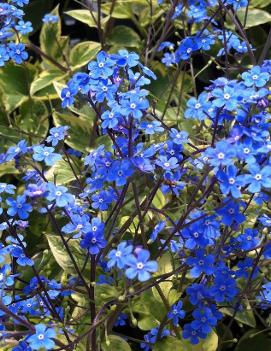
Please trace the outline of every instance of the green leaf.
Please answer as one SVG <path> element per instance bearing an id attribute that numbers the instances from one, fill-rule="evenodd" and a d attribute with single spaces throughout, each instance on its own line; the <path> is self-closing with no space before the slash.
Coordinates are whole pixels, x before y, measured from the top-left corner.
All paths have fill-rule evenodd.
<path id="1" fill-rule="evenodd" d="M 153 351 L 173 351 L 171 350 L 180 351 L 185 351 L 182 341 L 174 337 L 170 336 L 166 338 L 165 338 L 160 341 L 156 342 L 156 343 L 154 346 Z"/>
<path id="2" fill-rule="evenodd" d="M 154 276 L 158 276 L 167 273 L 171 272 L 173 270 L 172 261 L 171 255 L 169 253 L 165 253 L 159 258 L 158 263 L 158 270 L 155 274 Z M 172 287 L 172 282 L 169 280 L 172 278 L 168 278 L 166 282 L 161 282 L 159 285 L 163 293 L 167 299 L 170 291 Z M 154 297 L 162 304 L 162 300 L 155 287 L 153 287 L 152 290 Z"/>
<path id="3" fill-rule="evenodd" d="M 180 351 L 216 351 L 218 346 L 218 337 L 217 335 L 213 330 L 207 337 L 206 339 L 200 341 L 199 344 L 195 345 L 191 344 L 189 340 L 182 340 L 184 349 Z"/>
<path id="4" fill-rule="evenodd" d="M 61 185 L 69 183 L 75 180 L 76 179 L 74 174 L 72 170 L 67 162 L 63 160 L 60 160 L 52 167 L 46 172 L 46 176 L 49 181 L 55 181 L 56 185 Z"/>
<path id="5" fill-rule="evenodd" d="M 245 28 L 248 28 L 257 26 L 265 23 L 269 23 L 271 20 L 271 15 L 267 12 L 259 9 L 249 8 L 249 10 L 247 14 L 246 24 Z M 236 12 L 236 13 L 241 23 L 244 23 L 246 14 L 246 10 L 245 9 L 241 9 Z M 234 28 L 235 26 L 231 18 L 227 18 L 227 26 L 230 28 Z"/>
<path id="6" fill-rule="evenodd" d="M 142 294 L 134 303 L 132 307 L 133 312 L 138 313 L 138 327 L 143 330 L 149 330 L 159 325 L 162 320 L 167 312 L 165 306 L 161 302 L 156 300 L 153 296 L 151 290 Z"/>
<path id="7" fill-rule="evenodd" d="M 87 64 L 90 60 L 94 59 L 97 54 L 100 50 L 101 46 L 99 43 L 90 41 L 86 41 L 78 44 L 74 46 L 71 50 L 70 55 L 70 63 L 73 69 L 81 67 Z"/>
<path id="8" fill-rule="evenodd" d="M 117 46 L 130 47 L 135 47 L 139 48 L 141 45 L 141 40 L 138 34 L 132 29 L 128 27 L 123 25 L 119 25 L 114 28 L 111 34 L 107 40 L 108 44 Z"/>
<path id="9" fill-rule="evenodd" d="M 250 330 L 242 336 L 234 351 L 257 351 L 255 350 L 264 351 L 271 351 L 271 339 L 267 334 L 263 333 L 262 334 L 260 330 Z"/>
<path id="10" fill-rule="evenodd" d="M 108 338 L 107 343 L 106 341 L 102 342 L 102 350 L 105 351 L 131 351 L 131 349 L 128 343 L 122 338 L 116 335 L 109 335 Z"/>
<path id="11" fill-rule="evenodd" d="M 30 85 L 34 77 L 35 72 L 35 68 L 30 64 L 20 65 L 16 65 L 10 62 L 0 69 L 0 88 L 3 92 L 3 97 L 5 104 L 5 108 L 8 112 L 12 112 L 15 109 L 24 101 L 29 98 L 29 93 Z"/>
<path id="12" fill-rule="evenodd" d="M 60 21 L 58 6 L 51 12 L 54 15 L 58 16 L 58 23 L 44 23 L 41 30 L 40 37 L 40 42 L 41 50 L 51 57 L 59 63 L 66 65 L 65 58 L 68 55 L 69 39 L 70 38 L 61 36 L 61 19 Z M 47 62 L 45 63 L 48 65 L 55 68 L 52 62 L 48 61 L 43 56 L 43 60 Z"/>
<path id="13" fill-rule="evenodd" d="M 62 78 L 63 76 L 63 72 L 61 72 L 58 70 L 51 70 L 47 71 L 43 71 L 32 83 L 30 88 L 30 92 L 31 96 L 36 95 L 34 94 L 53 83 L 53 82 L 58 80 Z"/>
<path id="14" fill-rule="evenodd" d="M 29 99 L 23 103 L 20 107 L 20 116 L 17 125 L 19 129 L 25 132 L 24 138 L 28 139 L 32 144 L 40 142 L 47 135 L 49 127 L 49 122 L 48 117 L 49 113 L 47 108 L 45 104 L 41 101 L 33 99 Z"/>
<path id="15" fill-rule="evenodd" d="M 131 4 L 126 3 L 121 1 L 116 1 L 115 4 L 112 14 L 111 11 L 112 3 L 110 2 L 106 3 L 102 5 L 102 12 L 107 15 L 111 15 L 111 17 L 118 19 L 128 19 L 132 18 L 133 14 L 131 7 Z"/>
<path id="16" fill-rule="evenodd" d="M 234 319 L 239 322 L 241 323 L 255 328 L 256 326 L 256 322 L 253 311 L 250 305 L 248 300 L 246 301 L 246 305 L 242 311 L 238 311 L 236 314 L 233 308 L 223 308 L 222 307 L 221 312 L 226 315 L 231 316 L 235 315 Z"/>
<path id="17" fill-rule="evenodd" d="M 65 248 L 61 239 L 59 235 L 53 235 L 49 234 L 51 235 L 46 235 L 50 249 L 56 261 L 61 268 L 65 271 L 69 273 L 76 273 L 73 263 L 68 253 Z M 79 240 L 70 239 L 68 245 L 70 250 L 79 268 L 83 267 L 86 255 L 84 251 L 80 247 Z"/>
<path id="18" fill-rule="evenodd" d="M 92 135 L 91 123 L 82 117 L 80 116 L 75 116 L 67 113 L 63 114 L 62 113 L 54 112 L 53 115 L 54 124 L 57 126 L 63 126 L 65 125 L 71 127 L 68 131 L 68 137 L 65 141 L 69 146 L 79 151 L 86 152 L 92 140 L 93 140 Z"/>
<path id="19" fill-rule="evenodd" d="M 83 23 L 88 25 L 90 27 L 97 27 L 94 17 L 97 14 L 93 13 L 93 16 L 92 16 L 90 11 L 86 9 L 79 9 L 77 10 L 73 10 L 65 12 L 66 14 L 79 21 Z"/>
<path id="20" fill-rule="evenodd" d="M 266 7 L 271 4 L 271 0 L 251 0 L 250 2 L 250 6 L 254 7 L 255 8 L 262 8 Z"/>
<path id="21" fill-rule="evenodd" d="M 157 209 L 161 209 L 166 205 L 166 201 L 165 197 L 160 189 L 157 190 L 159 191 L 157 191 L 152 203 L 153 203 L 153 204 Z"/>

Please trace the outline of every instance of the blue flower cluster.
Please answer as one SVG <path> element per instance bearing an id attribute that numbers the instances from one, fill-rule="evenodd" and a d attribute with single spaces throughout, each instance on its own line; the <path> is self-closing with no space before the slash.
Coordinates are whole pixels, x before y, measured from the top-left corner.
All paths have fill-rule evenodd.
<path id="1" fill-rule="evenodd" d="M 23 20 L 24 13 L 21 8 L 28 4 L 29 0 L 11 0 L 4 2 L 0 2 L 0 13 L 1 17 L 0 32 L 0 66 L 4 66 L 7 61 L 12 60 L 16 63 L 20 64 L 28 58 L 28 54 L 25 50 L 25 44 L 21 42 L 21 37 L 29 34 L 33 30 L 31 22 Z"/>
<path id="2" fill-rule="evenodd" d="M 183 61 L 189 61 L 193 54 L 211 50 L 215 43 L 221 47 L 216 56 L 218 57 L 236 53 L 239 55 L 244 54 L 253 49 L 251 45 L 246 42 L 244 38 L 240 37 L 233 32 L 224 28 L 219 28 L 220 19 L 215 18 L 221 16 L 221 11 L 217 10 L 221 8 L 227 10 L 231 8 L 235 10 L 245 8 L 248 4 L 248 0 L 229 0 L 221 2 L 217 0 L 205 0 L 193 1 L 191 0 L 186 2 L 180 1 L 175 2 L 174 12 L 171 17 L 171 20 L 176 21 L 181 19 L 190 26 L 194 24 L 197 29 L 193 35 L 185 35 L 176 48 L 172 42 L 164 41 L 158 46 L 158 51 L 170 50 L 165 52 L 162 58 L 162 62 L 167 66 L 175 65 Z M 172 8 L 171 6 L 167 16 L 167 18 L 171 14 Z M 166 5 L 163 1 L 158 2 L 161 6 Z"/>
<path id="3" fill-rule="evenodd" d="M 63 307 L 66 299 L 76 290 L 86 289 L 91 301 L 93 295 L 92 286 L 101 285 L 119 287 L 122 283 L 126 294 L 120 298 L 122 303 L 156 284 L 174 275 L 178 281 L 186 279 L 182 294 L 166 312 L 164 324 L 150 330 L 141 346 L 146 351 L 159 339 L 175 333 L 176 328 L 182 328 L 182 337 L 196 344 L 209 335 L 223 317 L 221 306 L 234 306 L 242 311 L 244 293 L 249 298 L 251 283 L 260 277 L 263 282 L 261 288 L 251 291 L 259 306 L 271 306 L 271 287 L 258 267 L 271 257 L 270 238 L 265 229 L 271 227 L 271 219 L 262 210 L 262 205 L 269 201 L 271 187 L 269 89 L 271 62 L 267 61 L 244 72 L 234 80 L 223 78 L 216 79 L 199 96 L 188 101 L 185 117 L 193 123 L 202 125 L 202 132 L 205 136 L 204 144 L 199 147 L 186 131 L 168 127 L 159 113 L 150 103 L 149 92 L 144 87 L 156 79 L 155 74 L 140 62 L 137 54 L 121 50 L 116 54 L 99 53 L 96 60 L 89 63 L 87 73 L 76 72 L 61 93 L 63 108 L 69 107 L 82 97 L 96 113 L 98 134 L 108 141 L 81 157 L 83 170 L 78 174 L 73 166 L 77 153 L 67 151 L 65 143 L 69 128 L 63 126 L 52 128 L 47 138 L 39 145 L 28 145 L 24 139 L 0 155 L 1 163 L 13 161 L 23 174 L 24 188 L 0 182 L 1 206 L 1 230 L 7 232 L 0 247 L 0 282 L 1 290 L 0 319 L 4 321 L 17 316 L 16 323 L 27 329 L 20 343 L 12 351 L 25 350 L 53 349 L 60 334 L 69 341 L 75 334 L 64 322 L 70 315 Z M 51 223 L 55 236 L 59 238 L 67 252 L 76 272 L 67 277 L 64 284 L 39 274 L 35 268 L 35 258 L 30 257 L 25 235 L 34 215 L 44 215 Z M 74 181 L 68 186 L 60 185 L 49 178 L 50 171 L 60 162 L 66 162 L 74 174 Z M 22 292 L 10 293 L 21 275 L 14 270 L 14 260 L 19 267 L 27 267 L 33 270 L 34 277 L 25 283 Z M 72 243 L 85 259 L 91 261 L 91 285 L 87 284 L 71 249 Z M 159 259 L 170 252 L 172 272 L 159 275 Z M 116 321 L 117 326 L 125 324 L 130 307 L 125 309 Z M 46 317 L 47 323 L 30 324 L 34 317 Z M 134 205 L 130 206 L 122 219 L 120 215 L 123 207 L 132 201 Z M 157 204 L 156 194 L 165 201 L 163 207 Z M 173 219 L 171 210 L 174 205 L 177 210 Z M 1 334 L 9 336 L 9 331 L 4 329 Z M 182 302 L 185 298 L 189 303 L 189 308 Z M 107 301 L 102 312 L 111 304 Z M 249 211 L 253 205 L 253 217 Z M 150 221 L 145 221 L 148 214 Z"/>

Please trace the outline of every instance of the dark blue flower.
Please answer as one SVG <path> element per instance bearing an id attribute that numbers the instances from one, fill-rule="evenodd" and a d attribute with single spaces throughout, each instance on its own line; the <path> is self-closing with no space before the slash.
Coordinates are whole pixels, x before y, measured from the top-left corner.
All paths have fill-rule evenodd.
<path id="1" fill-rule="evenodd" d="M 24 195 L 20 195 L 15 199 L 11 198 L 7 198 L 6 201 L 6 202 L 9 207 L 7 211 L 8 215 L 12 217 L 16 216 L 17 214 L 20 219 L 27 219 L 29 216 L 29 212 L 33 211 L 32 210 L 32 206 L 28 203 L 26 201 L 26 196 Z"/>

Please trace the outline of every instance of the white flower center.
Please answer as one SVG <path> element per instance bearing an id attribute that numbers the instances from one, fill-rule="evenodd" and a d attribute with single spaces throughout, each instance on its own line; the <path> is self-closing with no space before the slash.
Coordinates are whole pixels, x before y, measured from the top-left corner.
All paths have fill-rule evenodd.
<path id="1" fill-rule="evenodd" d="M 117 257 L 121 257 L 122 254 L 120 250 L 118 250 L 115 255 Z"/>
<path id="2" fill-rule="evenodd" d="M 38 337 L 39 340 L 43 340 L 44 338 L 44 334 L 39 334 Z"/>
<path id="3" fill-rule="evenodd" d="M 260 174 L 256 174 L 254 178 L 257 180 L 261 180 L 262 179 L 262 175 Z"/>
<path id="4" fill-rule="evenodd" d="M 233 178 L 229 178 L 229 182 L 230 184 L 234 184 L 235 183 L 235 179 Z"/>
<path id="5" fill-rule="evenodd" d="M 231 95 L 227 93 L 225 94 L 224 95 L 224 99 L 229 100 L 231 96 L 229 96 Z"/>
<path id="6" fill-rule="evenodd" d="M 217 156 L 218 158 L 219 159 L 224 159 L 225 155 L 225 154 L 221 152 L 220 153 L 219 152 Z"/>
<path id="7" fill-rule="evenodd" d="M 137 263 L 137 268 L 141 270 L 142 268 L 143 270 L 144 264 L 142 262 L 138 262 L 140 263 Z"/>
<path id="8" fill-rule="evenodd" d="M 244 148 L 244 150 L 243 150 L 245 154 L 247 154 L 251 151 L 250 150 L 249 148 Z"/>

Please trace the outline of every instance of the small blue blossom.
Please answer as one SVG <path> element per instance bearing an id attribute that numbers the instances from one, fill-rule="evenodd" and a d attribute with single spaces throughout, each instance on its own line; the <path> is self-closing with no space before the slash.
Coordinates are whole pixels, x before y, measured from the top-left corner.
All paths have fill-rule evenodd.
<path id="1" fill-rule="evenodd" d="M 43 161 L 47 166 L 51 166 L 61 159 L 61 155 L 54 152 L 56 150 L 52 147 L 48 147 L 40 145 L 33 147 L 34 154 L 33 155 L 33 159 L 40 162 Z"/>
<path id="2" fill-rule="evenodd" d="M 133 250 L 133 246 L 132 245 L 128 245 L 127 242 L 124 241 L 119 244 L 116 249 L 111 250 L 108 254 L 108 262 L 107 264 L 108 268 L 111 268 L 115 266 L 120 269 L 123 269 L 126 265 L 127 256 L 131 254 Z"/>
<path id="3" fill-rule="evenodd" d="M 56 206 L 59 207 L 64 207 L 74 202 L 74 196 L 68 192 L 68 189 L 64 186 L 57 186 L 52 183 L 48 183 L 47 188 L 48 193 L 46 196 L 47 200 L 51 202 L 55 202 Z"/>
<path id="4" fill-rule="evenodd" d="M 260 67 L 258 66 L 254 66 L 250 71 L 242 73 L 242 79 L 244 80 L 244 84 L 248 87 L 255 86 L 258 88 L 265 86 L 268 81 L 270 77 L 270 75 L 266 72 L 262 72 Z"/>
<path id="5" fill-rule="evenodd" d="M 51 128 L 49 132 L 50 134 L 47 138 L 46 140 L 47 142 L 52 144 L 52 146 L 56 146 L 57 145 L 59 141 L 64 140 L 67 135 L 67 130 L 70 128 L 67 126 L 59 126 L 61 127 L 57 127 Z"/>
<path id="6" fill-rule="evenodd" d="M 174 326 L 177 326 L 179 322 L 179 319 L 183 319 L 185 316 L 185 312 L 186 311 L 182 310 L 183 305 L 182 301 L 179 301 L 179 302 L 171 307 L 170 311 L 167 316 L 168 316 L 168 319 L 171 320 Z"/>
<path id="7" fill-rule="evenodd" d="M 45 23 L 57 23 L 58 21 L 58 16 L 54 15 L 49 13 L 50 14 L 45 14 L 42 20 Z"/>
<path id="8" fill-rule="evenodd" d="M 16 64 L 20 64 L 28 58 L 28 54 L 25 50 L 25 45 L 21 43 L 17 44 L 13 43 L 10 43 L 9 46 L 9 53 L 10 57 Z"/>
<path id="9" fill-rule="evenodd" d="M 54 329 L 52 328 L 47 328 L 46 325 L 42 324 L 38 324 L 36 325 L 35 326 L 35 334 L 31 335 L 27 340 L 27 342 L 32 349 L 35 350 L 39 350 L 43 348 L 46 350 L 50 350 L 54 348 L 55 344 L 54 340 L 52 339 L 56 338 L 56 333 Z"/>
<path id="10" fill-rule="evenodd" d="M 20 20 L 16 26 L 15 25 L 16 30 L 20 32 L 23 36 L 24 35 L 28 34 L 33 31 L 33 29 L 32 25 L 30 21 L 25 22 L 21 20 L 21 22 Z"/>
<path id="11" fill-rule="evenodd" d="M 7 211 L 8 215 L 12 217 L 18 215 L 19 218 L 25 220 L 23 219 L 27 219 L 29 216 L 29 212 L 33 211 L 32 210 L 32 206 L 28 203 L 26 201 L 26 196 L 24 195 L 20 195 L 15 199 L 11 198 L 7 198 L 6 201 L 6 202 L 9 207 Z"/>
<path id="12" fill-rule="evenodd" d="M 141 249 L 137 252 L 136 256 L 134 255 L 129 255 L 126 260 L 126 264 L 129 268 L 126 269 L 125 273 L 127 278 L 129 279 L 133 279 L 137 277 L 138 277 L 138 280 L 142 282 L 150 279 L 151 275 L 150 273 L 155 273 L 158 269 L 158 265 L 156 261 L 149 261 L 150 254 L 148 250 L 142 249 Z"/>

